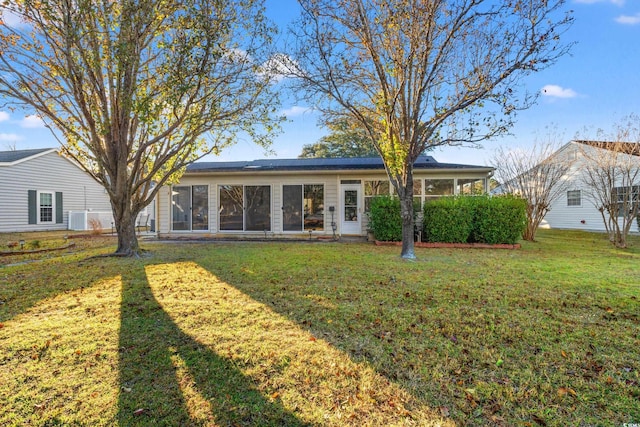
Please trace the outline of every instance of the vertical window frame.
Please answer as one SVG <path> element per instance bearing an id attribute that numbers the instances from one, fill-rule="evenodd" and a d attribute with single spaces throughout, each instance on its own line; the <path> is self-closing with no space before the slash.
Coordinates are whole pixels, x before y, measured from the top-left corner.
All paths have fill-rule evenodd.
<path id="1" fill-rule="evenodd" d="M 41 191 L 37 191 L 36 205 L 37 211 L 37 224 L 45 224 L 47 225 L 56 223 L 56 193 L 53 191 Z M 47 195 L 51 198 L 51 202 L 50 206 L 43 206 L 42 201 L 42 195 Z M 50 220 L 43 220 L 43 209 L 46 208 L 48 213 L 50 211 Z"/>

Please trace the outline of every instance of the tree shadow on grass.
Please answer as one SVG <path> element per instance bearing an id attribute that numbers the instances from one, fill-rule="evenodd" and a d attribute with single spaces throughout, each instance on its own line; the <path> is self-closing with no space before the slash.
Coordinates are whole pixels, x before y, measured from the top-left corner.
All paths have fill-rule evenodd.
<path id="1" fill-rule="evenodd" d="M 301 426 L 307 425 L 290 413 L 277 401 L 272 401 L 262 395 L 248 378 L 227 359 L 220 356 L 182 331 L 154 297 L 143 267 L 139 267 L 122 274 L 121 323 L 119 341 L 119 353 L 120 391 L 118 405 L 118 423 L 123 426 L 156 424 L 185 426 L 210 425 Z"/>
<path id="2" fill-rule="evenodd" d="M 99 280 L 105 277 L 109 277 L 111 272 L 104 269 L 106 264 L 89 260 L 82 260 L 65 264 L 53 260 L 51 261 L 21 265 L 4 271 L 0 266 L 0 322 L 5 322 L 18 315 L 26 312 L 44 300 L 69 292 L 81 291 L 83 288 L 92 286 Z"/>

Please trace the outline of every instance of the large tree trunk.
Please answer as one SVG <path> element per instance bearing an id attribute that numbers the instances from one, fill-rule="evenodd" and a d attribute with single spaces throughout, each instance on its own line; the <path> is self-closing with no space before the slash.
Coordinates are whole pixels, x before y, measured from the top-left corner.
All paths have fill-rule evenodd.
<path id="1" fill-rule="evenodd" d="M 118 245 L 115 254 L 121 256 L 137 256 L 140 250 L 135 230 L 135 223 L 137 212 L 133 212 L 130 206 L 129 198 L 122 197 L 117 201 L 112 200 L 112 205 L 116 230 L 118 238 Z"/>
<path id="2" fill-rule="evenodd" d="M 400 195 L 401 212 L 402 220 L 402 243 L 401 258 L 408 259 L 414 259 L 416 258 L 414 250 L 414 226 L 413 203 L 413 180 L 412 171 L 410 168 L 407 172 L 406 181 L 403 188 L 399 188 L 398 194 Z M 398 184 L 402 185 L 402 181 Z"/>

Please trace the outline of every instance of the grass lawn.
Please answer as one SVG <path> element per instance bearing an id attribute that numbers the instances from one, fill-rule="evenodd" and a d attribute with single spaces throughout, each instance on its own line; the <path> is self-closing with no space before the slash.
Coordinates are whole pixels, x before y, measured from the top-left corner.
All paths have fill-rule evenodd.
<path id="1" fill-rule="evenodd" d="M 114 240 L 26 264 L 0 267 L 0 425 L 31 425 L 305 426 L 476 425 L 520 426 L 615 425 L 640 422 L 640 238 L 631 237 L 631 249 L 615 250 L 603 235 L 575 232 L 540 231 L 538 243 L 525 242 L 520 250 L 417 249 L 417 262 L 401 261 L 398 247 L 378 247 L 368 244 L 324 243 L 142 243 L 151 255 L 139 259 L 89 257 L 114 250 Z"/>

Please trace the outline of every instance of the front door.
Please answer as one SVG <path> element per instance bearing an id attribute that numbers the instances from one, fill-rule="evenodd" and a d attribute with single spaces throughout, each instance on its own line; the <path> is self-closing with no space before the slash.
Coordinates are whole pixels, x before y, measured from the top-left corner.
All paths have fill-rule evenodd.
<path id="1" fill-rule="evenodd" d="M 341 184 L 341 234 L 348 235 L 362 235 L 362 211 L 360 199 L 360 184 Z"/>

